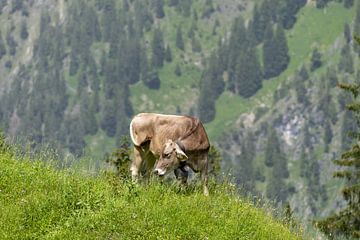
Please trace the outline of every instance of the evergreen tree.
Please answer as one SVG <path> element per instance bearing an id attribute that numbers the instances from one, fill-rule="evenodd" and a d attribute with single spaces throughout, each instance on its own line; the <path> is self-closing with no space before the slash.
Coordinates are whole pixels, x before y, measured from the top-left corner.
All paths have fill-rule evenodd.
<path id="1" fill-rule="evenodd" d="M 155 68 L 161 68 L 163 65 L 164 60 L 165 56 L 165 48 L 164 44 L 163 35 L 160 29 L 155 29 L 152 42 L 152 66 Z"/>
<path id="2" fill-rule="evenodd" d="M 287 172 L 287 164 L 285 156 L 282 154 L 277 156 L 278 157 L 274 162 L 269 179 L 267 182 L 266 190 L 266 194 L 267 198 L 272 199 L 279 203 L 283 203 L 287 200 L 288 194 L 288 187 L 285 180 L 284 173 L 284 169 L 285 167 Z M 285 161 L 285 166 L 284 164 Z"/>
<path id="3" fill-rule="evenodd" d="M 276 29 L 274 38 L 276 43 L 276 53 L 275 58 L 277 63 L 276 67 L 278 74 L 278 75 L 286 69 L 289 63 L 290 59 L 290 58 L 288 54 L 288 48 L 287 41 L 283 27 L 279 24 Z"/>
<path id="4" fill-rule="evenodd" d="M 102 116 L 101 124 L 100 125 L 102 130 L 104 130 L 108 137 L 113 137 L 116 135 L 117 119 L 117 108 L 115 99 L 110 99 L 112 100 L 107 100 L 105 101 L 105 105 L 103 109 Z"/>
<path id="5" fill-rule="evenodd" d="M 216 113 L 215 106 L 215 102 L 216 100 L 224 90 L 225 86 L 222 76 L 222 71 L 219 71 L 218 64 L 218 58 L 216 54 L 212 53 L 209 59 L 208 65 L 205 71 L 202 76 L 200 86 L 200 93 L 198 103 L 198 113 L 201 120 L 206 123 L 212 121 L 214 118 Z M 210 99 L 209 96 L 213 96 Z"/>
<path id="6" fill-rule="evenodd" d="M 177 6 L 179 4 L 179 0 L 169 0 L 169 4 L 168 2 L 169 7 Z"/>
<path id="7" fill-rule="evenodd" d="M 356 120 L 352 112 L 348 111 L 345 111 L 341 123 L 341 127 L 340 131 L 341 135 L 341 150 L 344 151 L 348 150 L 353 142 L 352 138 L 349 137 L 349 133 L 351 133 L 355 131 L 356 129 L 355 120 Z"/>
<path id="8" fill-rule="evenodd" d="M 310 70 L 313 71 L 314 71 L 322 66 L 322 56 L 318 49 L 316 48 L 315 48 L 312 53 L 311 61 L 311 65 Z"/>
<path id="9" fill-rule="evenodd" d="M 13 13 L 17 11 L 20 11 L 23 7 L 23 0 L 11 0 L 11 13 Z"/>
<path id="10" fill-rule="evenodd" d="M 352 39 L 350 27 L 348 23 L 345 23 L 344 26 L 344 37 L 346 41 L 346 43 L 350 43 L 351 39 Z"/>
<path id="11" fill-rule="evenodd" d="M 84 135 L 88 134 L 93 135 L 97 133 L 98 127 L 97 122 L 95 116 L 95 106 L 91 104 L 90 99 L 89 93 L 85 91 L 82 91 L 80 98 L 80 119 L 82 123 L 84 131 Z"/>
<path id="12" fill-rule="evenodd" d="M 358 3 L 356 11 L 356 14 L 354 22 L 353 36 L 360 36 L 360 3 Z M 357 52 L 360 57 L 360 46 L 357 44 L 353 44 L 353 49 L 354 47 L 355 52 Z"/>
<path id="13" fill-rule="evenodd" d="M 79 157 L 84 154 L 83 153 L 83 149 L 85 148 L 86 144 L 83 138 L 83 127 L 81 121 L 78 117 L 71 117 L 70 119 L 66 121 L 67 131 L 67 139 L 66 144 L 70 152 L 77 157 Z"/>
<path id="14" fill-rule="evenodd" d="M 239 61 L 236 67 L 235 75 L 237 83 L 238 89 L 238 93 L 242 96 L 246 98 L 250 97 L 256 93 L 262 86 L 262 76 L 260 64 L 256 55 L 255 48 L 250 48 L 240 56 Z"/>
<path id="15" fill-rule="evenodd" d="M 273 31 L 272 26 L 268 24 L 264 35 L 263 54 L 263 64 L 264 78 L 267 79 L 276 76 L 275 68 L 274 63 L 274 57 L 276 53 L 276 49 L 274 43 Z"/>
<path id="16" fill-rule="evenodd" d="M 327 6 L 328 2 L 332 1 L 330 0 L 316 0 L 316 7 L 319 8 L 325 8 Z"/>
<path id="17" fill-rule="evenodd" d="M 181 69 L 179 65 L 180 64 L 176 64 L 176 67 L 174 72 L 177 77 L 178 75 L 178 77 L 182 75 Z"/>
<path id="18" fill-rule="evenodd" d="M 229 77 L 228 84 L 227 88 L 233 92 L 238 93 L 239 86 L 237 84 L 237 80 L 235 76 L 236 68 L 239 63 L 239 59 L 248 46 L 247 37 L 247 32 L 245 26 L 244 20 L 240 17 L 234 20 L 228 45 L 226 47 L 226 53 L 224 50 L 223 56 L 227 58 L 227 69 Z"/>
<path id="19" fill-rule="evenodd" d="M 270 127 L 268 131 L 267 137 L 269 137 L 267 139 L 265 151 L 265 162 L 266 166 L 271 167 L 274 165 L 276 155 L 280 152 L 280 145 L 275 128 Z"/>
<path id="20" fill-rule="evenodd" d="M 163 7 L 163 0 L 154 0 L 153 4 L 154 12 L 155 10 L 155 15 L 157 18 L 161 18 L 165 17 L 165 13 Z"/>
<path id="21" fill-rule="evenodd" d="M 343 3 L 344 3 L 344 7 L 347 8 L 351 8 L 353 6 L 354 2 L 354 0 L 344 0 Z"/>
<path id="22" fill-rule="evenodd" d="M 254 143 L 255 141 L 253 134 L 250 132 L 246 135 L 245 140 L 246 138 L 245 143 L 241 145 L 241 154 L 238 159 L 239 163 L 238 164 L 239 168 L 240 168 L 237 173 L 237 184 L 246 192 L 255 192 L 255 188 L 254 163 L 255 153 L 256 151 Z"/>
<path id="23" fill-rule="evenodd" d="M 324 151 L 327 152 L 329 151 L 329 144 L 331 143 L 333 136 L 333 135 L 330 122 L 331 121 L 327 120 L 325 121 L 324 132 L 324 141 L 325 147 Z"/>
<path id="24" fill-rule="evenodd" d="M 338 66 L 339 72 L 343 72 L 351 74 L 355 73 L 354 72 L 353 59 L 351 55 L 351 50 L 349 44 L 345 44 L 341 51 L 341 57 Z"/>
<path id="25" fill-rule="evenodd" d="M 176 47 L 179 48 L 179 49 L 184 51 L 185 49 L 185 47 L 182 35 L 182 30 L 180 26 L 178 26 L 176 34 Z"/>
<path id="26" fill-rule="evenodd" d="M 342 194 L 346 202 L 346 207 L 325 219 L 317 222 L 317 226 L 325 233 L 332 238 L 338 237 L 340 235 L 344 235 L 348 237 L 360 238 L 360 178 L 359 171 L 360 173 L 360 148 L 357 142 L 350 149 L 343 153 L 340 160 L 336 160 L 335 164 L 341 167 L 341 170 L 335 172 L 334 177 L 345 179 L 346 184 L 342 190 Z M 351 135 L 358 141 L 360 140 L 358 129 L 360 120 L 359 122 L 360 105 L 357 99 L 359 92 L 360 84 L 340 84 L 340 87 L 353 94 L 354 102 L 348 105 L 348 109 L 353 112 L 356 118 L 357 127 L 355 133 Z"/>
<path id="27" fill-rule="evenodd" d="M 165 61 L 170 62 L 172 62 L 172 53 L 169 45 L 167 45 L 165 52 Z"/>
<path id="28" fill-rule="evenodd" d="M 274 36 L 273 35 L 271 26 L 269 25 L 266 31 L 264 41 L 263 49 L 264 55 L 263 53 L 264 75 L 265 79 L 267 79 L 278 76 L 286 69 L 290 60 L 288 53 L 288 48 L 285 33 L 281 25 L 277 26 Z"/>
<path id="29" fill-rule="evenodd" d="M 192 39 L 191 37 L 192 52 L 196 53 L 197 52 L 201 52 L 202 50 L 201 44 L 199 40 L 193 35 Z"/>
<path id="30" fill-rule="evenodd" d="M 204 6 L 202 14 L 202 18 L 210 18 L 211 15 L 214 11 L 215 13 L 215 8 L 213 6 L 213 1 L 211 0 L 206 0 Z"/>
<path id="31" fill-rule="evenodd" d="M 4 41 L 2 35 L 1 30 L 0 33 L 0 61 L 2 58 L 6 53 L 6 49 Z"/>
<path id="32" fill-rule="evenodd" d="M 295 79 L 294 84 L 295 82 L 295 88 L 297 100 L 298 103 L 300 103 L 304 104 L 305 107 L 309 105 L 308 97 L 306 96 L 307 92 L 304 82 L 304 81 L 299 74 L 295 77 Z"/>
<path id="33" fill-rule="evenodd" d="M 159 89 L 161 84 L 159 76 L 157 71 L 156 70 L 152 70 L 154 71 L 149 72 L 144 80 L 145 80 L 144 83 L 148 88 L 153 89 Z"/>
<path id="34" fill-rule="evenodd" d="M 102 30 L 103 30 L 102 34 L 104 41 L 110 41 L 112 35 L 117 32 L 116 31 L 115 28 L 118 21 L 117 20 L 116 4 L 114 0 L 109 0 L 104 3 L 104 9 L 102 17 L 101 26 L 102 24 Z"/>
<path id="35" fill-rule="evenodd" d="M 11 31 L 8 31 L 6 36 L 6 40 L 8 47 L 9 54 L 13 56 L 16 54 L 16 49 L 18 45 L 11 33 Z"/>
<path id="36" fill-rule="evenodd" d="M 20 35 L 21 39 L 25 40 L 27 39 L 29 34 L 27 30 L 27 26 L 25 20 L 22 20 L 21 24 Z"/>

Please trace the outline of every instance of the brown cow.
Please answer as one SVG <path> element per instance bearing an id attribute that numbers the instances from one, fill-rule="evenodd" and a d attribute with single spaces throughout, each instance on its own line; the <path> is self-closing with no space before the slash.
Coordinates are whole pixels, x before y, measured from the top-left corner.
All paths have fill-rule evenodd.
<path id="1" fill-rule="evenodd" d="M 208 153 L 210 145 L 206 132 L 201 122 L 196 118 L 188 116 L 167 115 L 151 113 L 140 113 L 133 118 L 130 125 L 130 133 L 132 141 L 134 145 L 134 158 L 130 169 L 134 180 L 137 180 L 140 170 L 145 168 L 145 177 L 148 178 L 155 164 L 154 173 L 159 176 L 163 176 L 170 171 L 174 170 L 176 177 L 183 182 L 186 182 L 188 174 L 187 170 L 187 166 L 191 168 L 194 172 L 200 172 L 204 187 L 204 194 L 208 195 L 207 181 L 208 177 Z"/>

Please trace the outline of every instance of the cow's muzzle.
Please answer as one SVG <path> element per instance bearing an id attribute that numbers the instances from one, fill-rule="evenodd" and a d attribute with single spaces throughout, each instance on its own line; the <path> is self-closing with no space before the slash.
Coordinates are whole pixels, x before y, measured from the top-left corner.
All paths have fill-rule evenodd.
<path id="1" fill-rule="evenodd" d="M 153 172 L 154 174 L 160 177 L 164 176 L 165 175 L 165 171 L 164 171 L 160 169 L 155 169 Z"/>

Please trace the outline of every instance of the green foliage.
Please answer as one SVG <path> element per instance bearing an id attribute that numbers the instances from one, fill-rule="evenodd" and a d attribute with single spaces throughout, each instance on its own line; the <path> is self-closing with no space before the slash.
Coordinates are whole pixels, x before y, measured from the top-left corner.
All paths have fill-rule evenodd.
<path id="1" fill-rule="evenodd" d="M 351 148 L 343 153 L 340 160 L 333 161 L 335 164 L 342 168 L 338 171 L 334 172 L 334 177 L 343 178 L 346 182 L 346 183 L 342 190 L 343 197 L 346 202 L 346 206 L 338 212 L 325 219 L 316 222 L 317 227 L 331 238 L 337 237 L 340 235 L 344 235 L 348 237 L 359 238 L 360 236 L 360 191 L 359 177 L 360 165 L 360 149 L 358 143 L 354 143 Z M 360 108 L 358 107 L 358 97 L 360 85 L 356 83 L 352 84 L 340 84 L 339 86 L 343 89 L 352 94 L 354 101 L 346 107 L 354 114 L 357 125 L 354 132 L 350 134 L 356 141 L 360 140 L 358 129 L 360 123 L 359 118 Z"/>
<path id="2" fill-rule="evenodd" d="M 129 170 L 130 168 L 131 160 L 130 156 L 132 152 L 132 150 L 130 147 L 130 143 L 128 138 L 123 136 L 120 141 L 119 147 L 114 151 L 110 154 L 106 154 L 105 157 L 105 163 L 106 161 L 109 165 L 110 164 L 116 168 L 116 174 L 121 180 L 128 179 L 129 181 L 130 174 Z"/>
<path id="3" fill-rule="evenodd" d="M 208 160 L 210 168 L 208 172 L 210 177 L 212 177 L 216 180 L 220 178 L 221 171 L 222 159 L 220 151 L 216 147 L 212 145 L 209 150 L 208 156 Z"/>
<path id="4" fill-rule="evenodd" d="M 194 187 L 184 192 L 179 192 L 179 188 L 173 185 L 156 183 L 152 183 L 146 187 L 136 185 L 129 181 L 124 181 L 110 174 L 101 174 L 95 177 L 83 175 L 74 171 L 58 171 L 38 161 L 32 162 L 26 157 L 20 161 L 14 160 L 9 152 L 0 153 L 0 188 L 2 193 L 0 197 L 0 235 L 2 239 L 12 238 L 19 239 L 28 238 L 85 239 L 92 238 L 101 239 L 110 238 L 133 239 L 195 239 L 294 239 L 301 239 L 298 235 L 292 233 L 280 223 L 272 218 L 266 210 L 256 208 L 250 203 L 232 192 L 230 183 L 212 187 L 210 197 L 203 196 L 200 187 Z"/>

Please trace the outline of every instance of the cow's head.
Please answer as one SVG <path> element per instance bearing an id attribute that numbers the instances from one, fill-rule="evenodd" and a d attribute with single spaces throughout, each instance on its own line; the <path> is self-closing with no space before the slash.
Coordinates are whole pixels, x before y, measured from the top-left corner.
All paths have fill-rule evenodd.
<path id="1" fill-rule="evenodd" d="M 155 166 L 155 168 L 154 173 L 159 176 L 163 176 L 172 170 L 176 169 L 180 164 L 182 162 L 187 160 L 188 158 L 187 156 L 181 148 L 178 143 L 175 142 L 171 140 L 167 140 L 161 152 L 161 153 L 160 157 Z"/>

